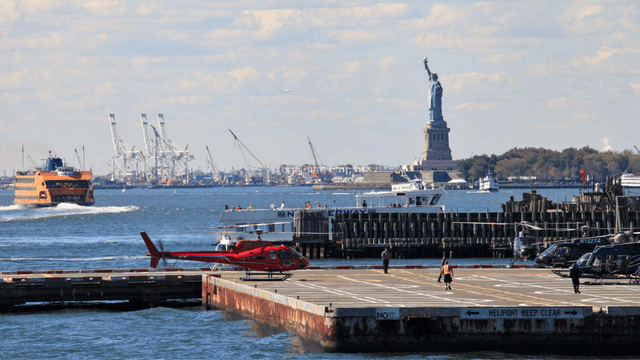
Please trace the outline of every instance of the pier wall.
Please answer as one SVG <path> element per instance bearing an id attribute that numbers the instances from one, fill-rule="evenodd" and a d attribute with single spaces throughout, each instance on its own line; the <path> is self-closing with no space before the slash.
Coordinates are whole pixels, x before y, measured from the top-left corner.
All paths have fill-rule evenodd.
<path id="1" fill-rule="evenodd" d="M 312 339 L 326 348 L 337 348 L 332 322 L 326 320 L 324 307 L 284 296 L 276 293 L 228 281 L 216 281 L 217 278 L 203 275 L 202 288 L 202 295 L 203 305 L 208 309 L 224 309 L 269 325 L 273 327 L 290 329 L 308 339 Z"/>
<path id="2" fill-rule="evenodd" d="M 546 353 L 576 355 L 605 355 L 640 354 L 640 349 L 635 344 L 640 326 L 640 308 L 612 307 L 603 313 L 593 313 L 590 306 L 566 307 L 535 307 L 475 308 L 463 307 L 333 308 L 329 306 L 320 306 L 258 288 L 257 285 L 239 283 L 203 275 L 203 304 L 209 309 L 223 309 L 272 326 L 294 331 L 303 338 L 318 343 L 328 352 L 420 352 L 435 351 L 458 352 L 486 350 L 519 353 Z"/>

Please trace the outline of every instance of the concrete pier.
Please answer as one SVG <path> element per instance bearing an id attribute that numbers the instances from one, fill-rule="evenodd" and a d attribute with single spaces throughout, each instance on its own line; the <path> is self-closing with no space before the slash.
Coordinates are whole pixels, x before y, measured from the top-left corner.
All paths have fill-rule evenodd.
<path id="1" fill-rule="evenodd" d="M 474 268 L 454 269 L 453 291 L 444 291 L 444 284 L 436 282 L 439 269 L 411 268 L 392 268 L 389 275 L 384 275 L 381 269 L 313 270 L 297 271 L 291 279 L 281 282 L 247 282 L 238 280 L 241 273 L 222 273 L 220 279 L 203 275 L 202 301 L 208 308 L 224 309 L 270 325 L 292 330 L 307 339 L 318 343 L 327 351 L 345 352 L 434 351 L 465 351 L 488 350 L 519 353 L 538 353 L 604 355 L 640 354 L 640 349 L 635 344 L 640 328 L 640 288 L 623 279 L 616 285 L 582 285 L 580 294 L 574 294 L 570 279 L 560 277 L 545 269 L 516 269 Z"/>

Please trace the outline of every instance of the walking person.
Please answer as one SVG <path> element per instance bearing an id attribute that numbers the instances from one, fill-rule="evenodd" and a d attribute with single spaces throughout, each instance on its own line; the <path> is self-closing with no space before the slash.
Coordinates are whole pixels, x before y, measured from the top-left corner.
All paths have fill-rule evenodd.
<path id="1" fill-rule="evenodd" d="M 451 284 L 453 277 L 453 272 L 451 267 L 449 264 L 448 260 L 445 260 L 442 269 L 442 274 L 444 275 L 445 289 L 446 290 L 451 290 Z"/>
<path id="2" fill-rule="evenodd" d="M 390 257 L 389 249 L 387 248 L 385 248 L 381 255 L 383 262 L 383 268 L 384 274 L 388 274 L 388 268 Z"/>
<path id="3" fill-rule="evenodd" d="M 579 288 L 580 282 L 579 277 L 580 279 L 580 271 L 577 266 L 574 264 L 570 267 L 570 271 L 569 274 L 572 281 L 573 286 L 575 295 L 576 294 L 580 294 Z"/>
<path id="4" fill-rule="evenodd" d="M 442 270 L 446 260 L 446 255 L 447 254 L 443 253 L 443 257 L 441 263 L 439 275 L 437 282 L 441 283 L 442 274 L 443 276 Z"/>

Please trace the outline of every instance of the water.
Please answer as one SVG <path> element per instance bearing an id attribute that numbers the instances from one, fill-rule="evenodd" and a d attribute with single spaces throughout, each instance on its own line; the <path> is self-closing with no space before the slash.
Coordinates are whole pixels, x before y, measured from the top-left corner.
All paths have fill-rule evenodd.
<path id="1" fill-rule="evenodd" d="M 149 266 L 147 250 L 138 232 L 147 231 L 153 240 L 161 239 L 166 250 L 209 250 L 216 237 L 215 228 L 223 205 L 265 208 L 273 201 L 277 206 L 284 200 L 290 206 L 303 206 L 306 201 L 332 206 L 351 206 L 355 205 L 354 191 L 314 191 L 309 187 L 249 187 L 245 188 L 181 189 L 162 189 L 96 190 L 96 205 L 91 208 L 65 204 L 54 208 L 29 209 L 12 206 L 13 191 L 0 190 L 0 271 L 33 270 L 128 268 L 145 268 Z M 302 340 L 293 333 L 267 328 L 247 319 L 229 318 L 227 313 L 219 311 L 203 311 L 200 307 L 185 309 L 156 308 L 138 311 L 118 312 L 95 310 L 69 310 L 47 313 L 0 315 L 0 359 L 38 358 L 91 359 L 133 358 L 141 359 L 184 358 L 194 359 L 215 358 L 221 359 L 290 357 L 296 359 L 425 358 L 429 359 L 528 358 L 501 353 L 486 352 L 455 354 L 323 354 L 315 345 Z M 496 193 L 478 193 L 474 191 L 456 190 L 444 195 L 441 201 L 448 211 L 474 212 L 501 211 L 500 205 L 513 196 L 520 200 L 523 190 L 501 190 Z M 311 266 L 338 265 L 379 265 L 377 259 L 341 260 L 311 260 Z M 579 190 L 550 189 L 537 191 L 553 201 L 569 199 Z M 507 264 L 509 259 L 457 259 L 457 264 L 474 263 Z M 438 265 L 439 259 L 394 260 L 391 265 L 413 264 Z M 185 262 L 178 264 L 184 267 L 199 266 L 198 263 Z"/>

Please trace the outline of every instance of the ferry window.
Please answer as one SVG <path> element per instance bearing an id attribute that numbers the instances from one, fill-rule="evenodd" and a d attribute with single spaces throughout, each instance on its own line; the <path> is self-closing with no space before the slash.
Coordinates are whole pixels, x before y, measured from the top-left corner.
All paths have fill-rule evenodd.
<path id="1" fill-rule="evenodd" d="M 432 199 L 430 203 L 430 205 L 436 205 L 439 199 L 440 195 L 435 195 Z"/>
<path id="2" fill-rule="evenodd" d="M 268 224 L 268 232 L 275 232 L 275 226 L 274 224 L 270 224 L 269 226 Z"/>
<path id="3" fill-rule="evenodd" d="M 414 204 L 414 199 L 413 198 L 409 198 L 408 201 L 409 204 L 412 205 Z"/>
<path id="4" fill-rule="evenodd" d="M 274 251 L 272 250 L 270 250 L 270 257 L 273 261 L 274 260 L 276 259 L 276 255 Z"/>

